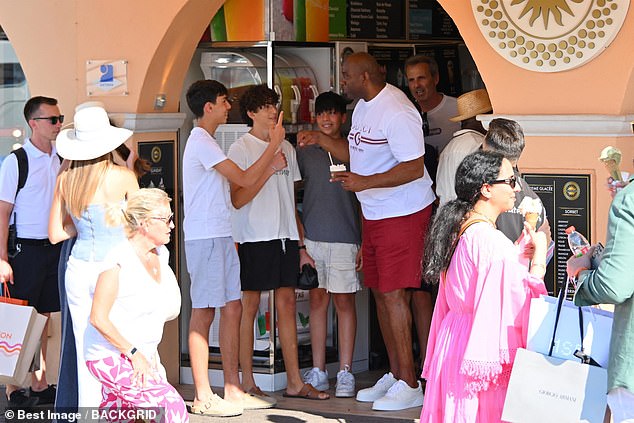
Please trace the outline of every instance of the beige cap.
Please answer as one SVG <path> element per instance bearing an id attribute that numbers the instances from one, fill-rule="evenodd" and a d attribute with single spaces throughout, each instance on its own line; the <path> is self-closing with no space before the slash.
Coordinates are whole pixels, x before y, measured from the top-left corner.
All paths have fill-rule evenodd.
<path id="1" fill-rule="evenodd" d="M 457 107 L 459 115 L 451 118 L 448 120 L 455 122 L 459 122 L 476 116 L 479 114 L 487 113 L 492 111 L 492 106 L 486 89 L 480 89 L 468 92 L 457 98 Z"/>

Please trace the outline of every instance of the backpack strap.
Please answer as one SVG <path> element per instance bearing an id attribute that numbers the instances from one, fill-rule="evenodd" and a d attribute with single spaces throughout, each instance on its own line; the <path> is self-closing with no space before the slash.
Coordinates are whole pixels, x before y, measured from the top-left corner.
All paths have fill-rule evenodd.
<path id="1" fill-rule="evenodd" d="M 28 176 L 28 160 L 26 152 L 21 146 L 20 148 L 12 151 L 11 154 L 14 154 L 16 156 L 18 167 L 18 183 L 14 199 L 14 203 L 19 191 L 24 187 Z"/>

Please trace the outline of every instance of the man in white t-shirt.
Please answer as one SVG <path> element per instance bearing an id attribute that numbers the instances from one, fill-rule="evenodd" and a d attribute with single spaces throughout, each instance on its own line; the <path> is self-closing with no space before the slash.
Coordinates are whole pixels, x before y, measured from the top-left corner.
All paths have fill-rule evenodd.
<path id="1" fill-rule="evenodd" d="M 450 118 L 457 115 L 457 107 L 456 98 L 439 93 L 436 88 L 439 81 L 438 64 L 432 56 L 417 55 L 409 58 L 405 63 L 405 71 L 411 95 L 413 96 L 421 112 L 426 150 L 433 148 L 436 153 L 435 160 L 426 152 L 425 163 L 435 182 L 435 189 L 438 189 L 439 158 L 455 132 L 460 129 L 460 124 L 452 122 Z M 412 293 L 412 308 L 418 339 L 420 357 L 424 357 L 433 309 L 431 286 L 424 283 L 420 288 L 414 289 Z M 424 363 L 420 362 L 421 369 Z"/>
<path id="2" fill-rule="evenodd" d="M 439 81 L 438 65 L 434 58 L 429 56 L 418 55 L 409 58 L 405 63 L 405 70 L 410 91 L 420 109 L 422 115 L 425 143 L 433 146 L 439 155 L 452 138 L 454 133 L 460 129 L 460 123 L 452 122 L 450 118 L 457 115 L 457 102 L 456 98 L 439 93 L 436 88 Z"/>
<path id="3" fill-rule="evenodd" d="M 225 123 L 231 106 L 227 99 L 227 89 L 221 83 L 211 80 L 201 80 L 192 84 L 187 91 L 187 103 L 197 120 L 187 141 L 183 157 L 184 231 L 186 260 L 191 282 L 192 311 L 189 330 L 189 353 L 195 387 L 195 399 L 190 411 L 195 414 L 218 416 L 233 416 L 241 414 L 243 409 L 268 408 L 275 404 L 274 399 L 245 393 L 240 383 L 238 371 L 239 343 L 239 330 L 242 308 L 240 298 L 239 262 L 231 234 L 231 215 L 229 189 L 229 182 L 246 187 L 257 183 L 261 177 L 267 178 L 287 165 L 284 156 L 276 152 L 284 137 L 284 130 L 280 119 L 270 130 L 271 141 L 259 159 L 243 170 L 227 158 L 213 136 L 218 126 Z M 220 307 L 222 315 L 220 322 L 220 348 L 222 357 L 225 399 L 220 398 L 211 391 L 208 376 L 209 330 L 215 316 L 215 307 Z"/>
<path id="4" fill-rule="evenodd" d="M 315 265 L 304 244 L 302 229 L 296 209 L 294 185 L 301 177 L 294 148 L 288 141 L 282 141 L 281 148 L 288 162 L 288 168 L 279 170 L 269 177 L 262 176 L 255 185 L 245 188 L 231 182 L 231 201 L 235 208 L 232 218 L 232 232 L 235 240 L 238 244 L 243 310 L 240 332 L 240 361 L 243 387 L 249 391 L 263 395 L 255 382 L 252 369 L 255 317 L 259 307 L 261 292 L 274 290 L 278 332 L 283 355 L 287 381 L 285 396 L 317 400 L 325 400 L 329 398 L 328 394 L 303 381 L 299 371 L 297 338 L 295 289 L 299 271 L 304 264 Z M 279 98 L 276 92 L 265 85 L 257 85 L 248 89 L 240 99 L 242 117 L 252 129 L 230 146 L 229 157 L 242 168 L 246 168 L 259 158 L 271 143 L 269 127 L 281 119 L 276 108 Z"/>
<path id="5" fill-rule="evenodd" d="M 397 410 L 421 406 L 423 401 L 422 389 L 414 370 L 412 350 L 410 301 L 411 293 L 408 288 L 421 287 L 421 263 L 425 235 L 435 197 L 431 188 L 432 182 L 424 167 L 424 145 L 421 117 L 415 107 L 399 89 L 387 83 L 375 59 L 367 53 L 355 53 L 347 57 L 343 65 L 344 90 L 348 96 L 359 100 L 354 110 L 348 142 L 325 138 L 314 131 L 299 134 L 300 146 L 317 143 L 339 159 L 345 161 L 349 159 L 351 172 L 339 172 L 332 182 L 342 184 L 343 188 L 357 193 L 363 212 L 362 249 L 364 276 L 364 285 L 372 289 L 377 305 L 377 313 L 390 364 L 390 370 L 373 387 L 360 390 L 357 394 L 357 401 L 372 402 L 374 410 Z"/>

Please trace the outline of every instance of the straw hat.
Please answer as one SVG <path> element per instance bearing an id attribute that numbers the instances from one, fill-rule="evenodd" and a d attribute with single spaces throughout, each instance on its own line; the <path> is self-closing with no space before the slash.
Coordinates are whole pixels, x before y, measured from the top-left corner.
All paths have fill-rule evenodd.
<path id="1" fill-rule="evenodd" d="M 94 159 L 114 150 L 129 138 L 133 132 L 127 129 L 111 126 L 109 120 L 108 115 L 103 106 L 100 102 L 87 102 L 76 107 L 74 118 L 74 128 L 61 130 L 56 139 L 56 148 L 59 155 L 65 159 L 74 160 L 89 160 Z"/>
<path id="2" fill-rule="evenodd" d="M 487 113 L 492 111 L 492 106 L 486 89 L 480 89 L 468 92 L 457 98 L 457 108 L 459 115 L 451 118 L 449 120 L 454 122 L 458 122 L 477 116 L 478 114 Z"/>

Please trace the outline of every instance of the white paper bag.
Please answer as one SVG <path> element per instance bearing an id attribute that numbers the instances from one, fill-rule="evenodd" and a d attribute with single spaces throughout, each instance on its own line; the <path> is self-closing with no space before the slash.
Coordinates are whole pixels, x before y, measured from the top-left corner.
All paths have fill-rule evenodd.
<path id="1" fill-rule="evenodd" d="M 511 375 L 501 420 L 516 423 L 548 423 L 581 422 L 599 423 L 603 422 L 607 401 L 607 373 L 605 369 L 580 363 L 578 359 L 575 361 L 556 358 L 523 349 L 518 349 Z"/>
<path id="2" fill-rule="evenodd" d="M 39 343 L 42 332 L 47 320 L 45 316 L 38 314 L 33 307 L 0 302 L 0 384 L 10 384 L 20 386 L 26 386 L 32 360 L 38 350 Z"/>
<path id="3" fill-rule="evenodd" d="M 583 344 L 585 353 L 590 356 L 603 368 L 607 368 L 608 362 L 613 313 L 591 307 L 582 307 L 584 340 Z M 548 296 L 542 296 L 538 298 L 533 298 L 531 302 L 527 342 L 527 350 L 548 354 L 550 348 L 557 308 L 557 298 Z M 578 308 L 573 302 L 565 300 L 562 307 L 556 334 L 552 357 L 580 361 L 572 354 L 581 347 Z"/>

